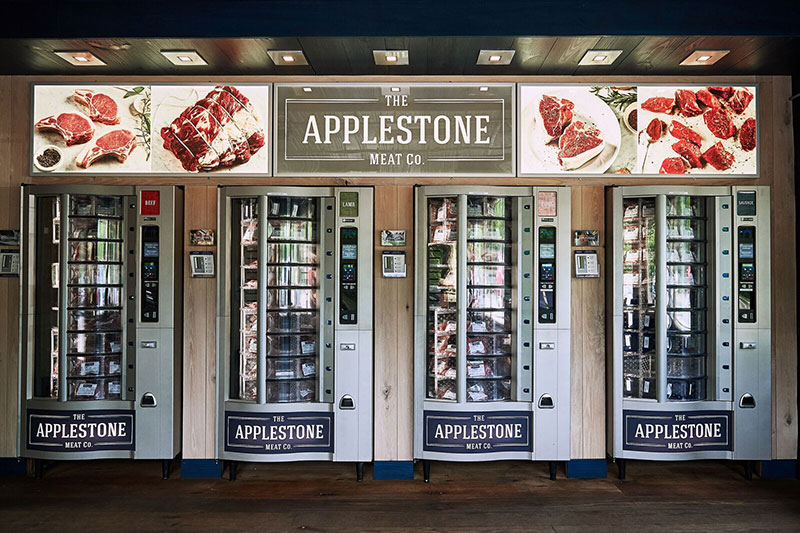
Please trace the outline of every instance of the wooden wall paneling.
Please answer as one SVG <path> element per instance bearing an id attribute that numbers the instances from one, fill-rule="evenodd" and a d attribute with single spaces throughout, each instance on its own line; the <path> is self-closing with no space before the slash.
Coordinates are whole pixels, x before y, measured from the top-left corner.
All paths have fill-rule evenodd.
<path id="1" fill-rule="evenodd" d="M 205 384 L 206 392 L 205 415 L 205 442 L 206 454 L 204 458 L 213 458 L 217 456 L 215 447 L 216 439 L 215 430 L 216 426 L 217 374 L 217 325 L 216 321 L 217 309 L 217 281 L 206 280 L 206 299 L 207 305 L 206 328 L 206 351 L 205 355 L 206 363 Z M 214 186 L 207 186 L 205 204 L 206 215 L 204 228 L 214 229 L 216 235 L 215 245 L 219 238 L 217 222 L 218 218 L 218 188 Z M 218 248 L 216 244 L 213 248 L 216 257 L 215 272 L 219 272 L 220 259 L 218 253 Z M 185 227 L 184 232 L 194 228 Z"/>
<path id="2" fill-rule="evenodd" d="M 414 268 L 415 261 L 414 250 L 414 186 L 396 186 L 396 204 L 397 222 L 396 227 L 387 229 L 401 229 L 406 231 L 406 247 L 396 249 L 406 251 L 407 277 L 394 279 L 398 287 L 396 307 L 397 311 L 397 385 L 395 399 L 397 403 L 397 447 L 397 459 L 403 461 L 413 460 L 414 399 L 413 395 L 414 375 L 414 305 L 415 291 Z"/>
<path id="3" fill-rule="evenodd" d="M 570 364 L 571 368 L 570 423 L 570 457 L 575 458 L 583 458 L 583 414 L 584 390 L 582 386 L 583 366 L 583 342 L 579 335 L 571 334 Z M 582 280 L 571 276 L 571 327 L 574 332 L 584 321 L 584 307 L 579 303 L 583 301 L 583 285 Z M 583 229 L 582 186 L 571 187 L 571 230 Z M 570 266 L 570 275 L 572 276 L 574 267 Z"/>
<path id="4" fill-rule="evenodd" d="M 773 167 L 772 208 L 772 307 L 773 403 L 773 457 L 777 459 L 796 459 L 798 434 L 797 417 L 797 368 L 798 360 L 797 337 L 797 286 L 795 229 L 796 225 L 794 173 L 794 152 L 791 103 L 788 99 L 791 95 L 791 80 L 786 78 L 772 80 L 772 117 L 774 121 L 773 138 L 771 142 Z"/>
<path id="5" fill-rule="evenodd" d="M 398 369 L 398 299 L 399 289 L 398 280 L 381 276 L 381 258 L 380 233 L 382 229 L 392 229 L 396 227 L 398 219 L 397 196 L 397 187 L 390 185 L 380 185 L 375 187 L 374 198 L 374 312 L 373 333 L 374 353 L 374 459 L 381 461 L 398 461 Z"/>
<path id="6" fill-rule="evenodd" d="M 188 229 L 216 228 L 215 211 L 216 187 L 204 186 L 186 186 L 185 191 L 185 206 L 184 229 L 186 233 L 184 244 L 184 303 L 183 412 L 183 459 L 214 458 L 214 431 L 213 416 L 216 397 L 213 382 L 209 382 L 209 375 L 214 373 L 214 357 L 216 353 L 215 334 L 216 307 L 215 302 L 216 278 L 192 278 L 188 256 L 190 251 L 216 251 L 215 247 L 202 247 L 192 246 L 188 237 Z"/>

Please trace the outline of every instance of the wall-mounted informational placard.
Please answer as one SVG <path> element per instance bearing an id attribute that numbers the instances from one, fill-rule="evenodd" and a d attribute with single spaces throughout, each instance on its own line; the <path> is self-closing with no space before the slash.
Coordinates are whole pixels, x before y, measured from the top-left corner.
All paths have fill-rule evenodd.
<path id="1" fill-rule="evenodd" d="M 142 85 L 34 84 L 32 92 L 32 173 L 109 175 L 148 174 L 168 175 L 205 174 L 269 175 L 269 136 L 270 85 Z"/>
<path id="2" fill-rule="evenodd" d="M 275 84 L 275 176 L 405 175 L 426 176 L 513 176 L 515 172 L 515 117 L 513 84 L 452 84 L 443 85 L 429 84 Z"/>
<path id="3" fill-rule="evenodd" d="M 647 85 L 629 86 L 519 84 L 519 122 L 519 176 L 567 174 L 583 177 L 600 174 L 630 174 L 639 176 L 672 175 L 754 177 L 758 175 L 756 86 L 710 86 L 706 85 L 666 86 Z"/>

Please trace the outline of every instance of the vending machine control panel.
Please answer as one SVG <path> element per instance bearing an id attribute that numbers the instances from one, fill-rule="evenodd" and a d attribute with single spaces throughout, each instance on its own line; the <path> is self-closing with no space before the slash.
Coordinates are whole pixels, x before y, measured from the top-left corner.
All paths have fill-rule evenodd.
<path id="1" fill-rule="evenodd" d="M 340 232 L 340 282 L 339 293 L 340 309 L 339 320 L 341 324 L 357 324 L 357 291 L 358 227 L 341 227 Z"/>
<path id="2" fill-rule="evenodd" d="M 743 323 L 756 323 L 756 295 L 755 291 L 756 285 L 755 242 L 756 230 L 755 226 L 739 226 L 738 231 L 738 322 Z"/>
<path id="3" fill-rule="evenodd" d="M 159 318 L 158 284 L 159 274 L 159 257 L 160 253 L 159 238 L 159 226 L 142 226 L 141 290 L 140 318 L 141 322 L 158 322 Z"/>
<path id="4" fill-rule="evenodd" d="M 556 228 L 553 226 L 543 226 L 539 228 L 538 237 L 539 244 L 538 249 L 538 262 L 539 266 L 538 277 L 538 319 L 539 323 L 556 323 L 555 302 L 555 268 Z"/>

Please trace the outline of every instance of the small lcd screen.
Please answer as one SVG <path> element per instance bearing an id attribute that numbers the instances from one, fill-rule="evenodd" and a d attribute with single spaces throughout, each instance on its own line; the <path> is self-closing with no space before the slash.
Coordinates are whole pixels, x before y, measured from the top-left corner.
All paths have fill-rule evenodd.
<path id="1" fill-rule="evenodd" d="M 550 226 L 546 227 L 539 227 L 539 237 L 540 241 L 545 242 L 551 243 L 555 242 L 555 228 Z"/>
<path id="2" fill-rule="evenodd" d="M 754 245 L 751 243 L 739 243 L 739 257 L 742 259 L 754 259 Z"/>
<path id="3" fill-rule="evenodd" d="M 342 244 L 341 251 L 341 259 L 346 260 L 357 260 L 357 244 Z"/>
<path id="4" fill-rule="evenodd" d="M 357 228 L 348 227 L 341 229 L 341 237 L 343 241 L 348 242 L 353 242 L 357 240 L 358 232 Z"/>
<path id="5" fill-rule="evenodd" d="M 540 259 L 555 259 L 555 248 L 554 244 L 548 244 L 540 243 L 539 250 L 539 255 Z"/>
<path id="6" fill-rule="evenodd" d="M 159 257 L 159 242 L 143 242 L 143 257 Z"/>

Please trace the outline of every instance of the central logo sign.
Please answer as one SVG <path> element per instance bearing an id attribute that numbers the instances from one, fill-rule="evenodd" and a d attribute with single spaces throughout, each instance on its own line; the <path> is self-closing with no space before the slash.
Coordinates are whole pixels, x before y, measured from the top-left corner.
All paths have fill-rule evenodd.
<path id="1" fill-rule="evenodd" d="M 276 88 L 276 175 L 383 174 L 512 176 L 514 172 L 514 93 L 512 84 L 467 85 L 463 84 L 349 85 L 344 84 L 301 86 L 278 84 Z"/>
<path id="2" fill-rule="evenodd" d="M 230 452 L 254 454 L 308 453 L 316 452 L 333 453 L 333 414 L 329 412 L 271 413 L 258 413 L 225 411 L 225 450 Z"/>
<path id="3" fill-rule="evenodd" d="M 622 447 L 626 450 L 669 453 L 695 451 L 732 451 L 732 434 L 731 411 L 666 412 L 623 410 L 624 429 L 624 442 Z"/>
<path id="4" fill-rule="evenodd" d="M 455 453 L 532 452 L 532 413 L 517 411 L 470 412 L 424 411 L 423 415 L 424 435 L 423 451 Z"/>

